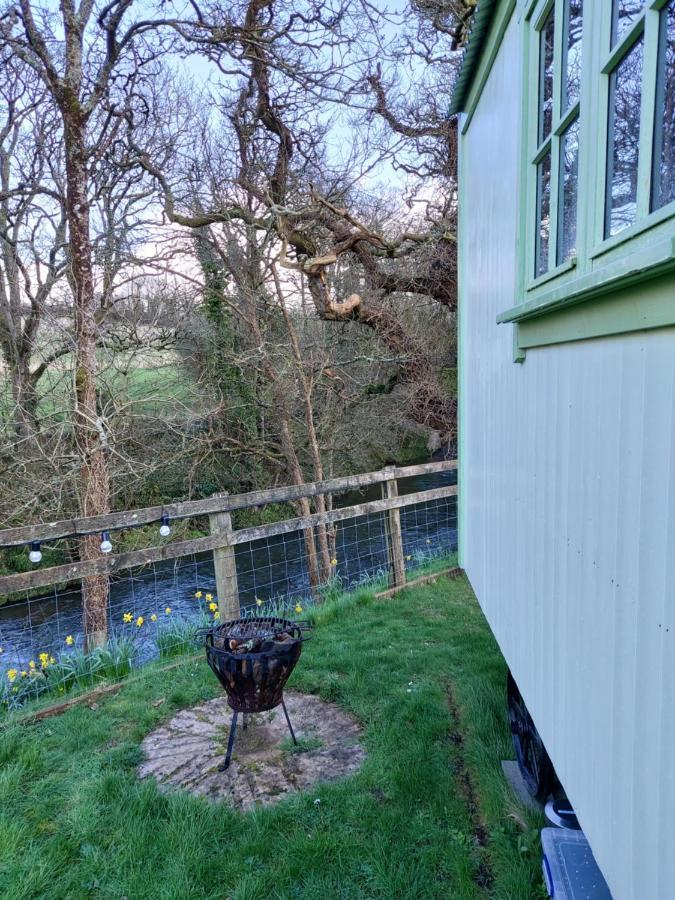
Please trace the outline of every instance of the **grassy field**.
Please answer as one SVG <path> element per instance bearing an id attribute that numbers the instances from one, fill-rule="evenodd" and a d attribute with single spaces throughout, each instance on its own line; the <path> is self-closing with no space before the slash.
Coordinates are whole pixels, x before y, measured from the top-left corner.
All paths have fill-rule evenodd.
<path id="1" fill-rule="evenodd" d="M 165 898 L 169 900 L 281 898 L 423 900 L 434 898 L 532 898 L 541 896 L 538 829 L 541 823 L 520 808 L 501 777 L 500 760 L 512 755 L 505 715 L 505 665 L 466 581 L 440 578 L 433 584 L 407 590 L 390 600 L 377 600 L 365 592 L 341 598 L 313 612 L 316 628 L 290 686 L 338 702 L 362 720 L 368 756 L 361 772 L 344 782 L 325 785 L 266 809 L 244 814 L 179 793 L 161 794 L 153 782 L 138 782 L 135 773 L 143 735 L 179 709 L 216 695 L 220 689 L 205 663 L 186 660 L 169 673 L 148 667 L 139 679 L 125 684 L 116 696 L 72 709 L 59 717 L 28 725 L 8 718 L 0 732 L 0 895 L 4 898 Z"/>
<path id="2" fill-rule="evenodd" d="M 179 414 L 186 409 L 200 409 L 201 395 L 197 385 L 175 359 L 169 358 L 163 363 L 159 359 L 153 367 L 130 365 L 127 371 L 120 363 L 120 368 L 110 368 L 109 363 L 101 362 L 99 381 L 102 403 L 107 403 L 114 397 L 115 407 L 133 407 L 135 414 L 158 415 Z M 59 420 L 67 418 L 72 405 L 73 373 L 66 365 L 67 359 L 61 367 L 48 370 L 39 382 L 38 417 Z M 10 386 L 0 373 L 0 416 L 6 416 L 11 412 L 12 406 Z"/>

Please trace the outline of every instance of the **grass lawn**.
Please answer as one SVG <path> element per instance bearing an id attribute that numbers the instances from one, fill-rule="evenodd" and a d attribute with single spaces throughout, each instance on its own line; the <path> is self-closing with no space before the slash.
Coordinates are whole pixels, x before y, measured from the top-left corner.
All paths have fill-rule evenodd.
<path id="1" fill-rule="evenodd" d="M 541 823 L 520 808 L 501 777 L 500 759 L 512 756 L 505 715 L 505 665 L 466 581 L 439 578 L 435 583 L 410 589 L 386 601 L 361 593 L 331 603 L 315 611 L 316 635 L 307 645 L 289 686 L 342 704 L 362 721 L 368 757 L 360 773 L 346 781 L 324 785 L 268 808 L 245 814 L 179 793 L 161 795 L 152 781 L 139 782 L 135 775 L 143 735 L 179 709 L 217 695 L 221 689 L 203 661 L 185 661 L 172 671 L 160 672 L 149 667 L 139 679 L 125 684 L 118 694 L 30 726 L 7 719 L 0 733 L 0 895 L 7 900 L 22 898 L 144 898 L 253 900 L 259 898 L 312 898 L 316 900 L 371 898 L 513 898 L 544 897 L 540 883 L 538 828 Z"/>

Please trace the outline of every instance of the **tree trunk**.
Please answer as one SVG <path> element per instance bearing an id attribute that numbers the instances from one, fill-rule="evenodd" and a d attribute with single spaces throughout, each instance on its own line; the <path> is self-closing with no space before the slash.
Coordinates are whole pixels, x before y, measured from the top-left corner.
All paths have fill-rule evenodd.
<path id="1" fill-rule="evenodd" d="M 67 214 L 69 229 L 70 278 L 74 301 L 74 318 L 76 347 L 74 433 L 81 463 L 80 506 L 82 516 L 94 516 L 109 512 L 109 484 L 105 445 L 104 426 L 97 412 L 96 380 L 97 376 L 95 303 L 92 256 L 89 228 L 89 205 L 87 193 L 85 126 L 77 117 L 64 111 L 67 191 Z M 105 575 L 83 579 L 83 606 L 86 648 L 101 646 L 107 637 L 108 580 Z M 81 539 L 81 559 L 90 559 L 100 554 L 100 536 L 90 535 Z"/>
<path id="2" fill-rule="evenodd" d="M 35 433 L 36 427 L 37 401 L 37 387 L 32 378 L 28 366 L 28 359 L 19 358 L 19 360 L 10 362 L 10 372 L 13 407 L 13 417 L 15 433 L 20 438 L 29 438 Z"/>
<path id="3" fill-rule="evenodd" d="M 278 301 L 281 309 L 291 346 L 294 361 L 302 394 L 302 400 L 305 412 L 305 422 L 308 442 L 313 468 L 314 480 L 319 482 L 324 480 L 323 466 L 315 424 L 312 399 L 312 384 L 305 371 L 299 340 L 284 299 L 283 289 L 275 267 L 273 273 Z M 324 582 L 329 580 L 331 572 L 331 551 L 327 526 L 322 524 L 317 526 L 316 531 L 318 536 L 321 560 L 320 580 Z M 316 512 L 325 513 L 327 509 L 325 494 L 317 494 L 315 498 Z"/>

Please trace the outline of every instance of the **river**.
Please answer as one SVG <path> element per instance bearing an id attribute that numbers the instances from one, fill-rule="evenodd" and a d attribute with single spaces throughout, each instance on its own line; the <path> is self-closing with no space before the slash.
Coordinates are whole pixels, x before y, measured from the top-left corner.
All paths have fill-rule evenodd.
<path id="1" fill-rule="evenodd" d="M 207 553 L 155 564 L 111 578 L 109 618 L 110 634 L 132 634 L 137 642 L 137 654 L 140 659 L 151 659 L 157 652 L 154 636 L 167 618 L 193 618 L 199 605 L 194 592 L 216 593 L 212 555 Z M 0 667 L 4 670 L 12 667 L 23 668 L 42 651 L 56 655 L 66 649 L 65 638 L 72 636 L 77 646 L 82 644 L 82 598 L 79 590 L 55 591 L 49 595 L 0 608 Z M 285 597 L 302 598 L 308 596 L 309 584 L 302 535 L 298 532 L 235 547 L 241 607 L 253 606 L 258 598 L 266 603 Z M 338 524 L 335 574 L 344 589 L 383 572 L 387 569 L 387 553 L 383 513 L 344 521 Z M 408 567 L 457 550 L 456 497 L 401 509 L 404 551 Z M 404 494 L 456 483 L 456 470 L 399 480 L 399 492 Z M 336 498 L 336 506 L 349 506 L 381 497 L 381 484 L 364 490 L 348 493 Z M 123 624 L 124 613 L 132 614 L 134 623 Z M 139 615 L 145 620 L 140 628 L 134 624 Z"/>

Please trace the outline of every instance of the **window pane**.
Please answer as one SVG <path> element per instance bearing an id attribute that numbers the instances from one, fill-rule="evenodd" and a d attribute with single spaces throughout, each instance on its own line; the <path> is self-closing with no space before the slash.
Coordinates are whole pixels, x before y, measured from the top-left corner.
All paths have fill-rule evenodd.
<path id="1" fill-rule="evenodd" d="M 643 63 L 643 41 L 642 36 L 620 63 L 610 77 L 610 91 L 608 132 L 607 191 L 605 237 L 615 234 L 634 222 L 636 217 L 636 212 L 641 86 Z"/>
<path id="2" fill-rule="evenodd" d="M 548 267 L 550 225 L 550 187 L 551 165 L 551 153 L 550 148 L 537 166 L 537 227 L 535 261 L 535 276 L 541 275 L 546 272 Z"/>
<path id="3" fill-rule="evenodd" d="M 566 110 L 580 99 L 582 21 L 582 10 L 583 4 L 582 0 L 566 0 L 565 7 L 565 33 L 563 50 L 564 56 L 563 71 L 567 74 L 563 86 L 562 109 Z"/>
<path id="4" fill-rule="evenodd" d="M 578 117 L 570 124 L 562 137 L 560 147 L 560 179 L 558 217 L 558 241 L 557 260 L 558 264 L 565 262 L 573 256 L 576 250 L 577 204 L 578 178 L 578 148 L 579 122 Z"/>
<path id="5" fill-rule="evenodd" d="M 540 69 L 539 78 L 540 82 L 539 95 L 539 144 L 550 134 L 552 119 L 554 36 L 554 9 L 552 8 L 545 22 L 540 35 Z"/>
<path id="6" fill-rule="evenodd" d="M 644 0 L 613 0 L 612 21 L 612 47 L 616 44 L 638 17 L 644 6 Z"/>
<path id="7" fill-rule="evenodd" d="M 671 0 L 670 4 L 661 12 L 661 19 L 659 45 L 659 61 L 655 124 L 655 133 L 653 165 L 652 209 L 660 208 L 675 199 L 675 0 Z"/>

